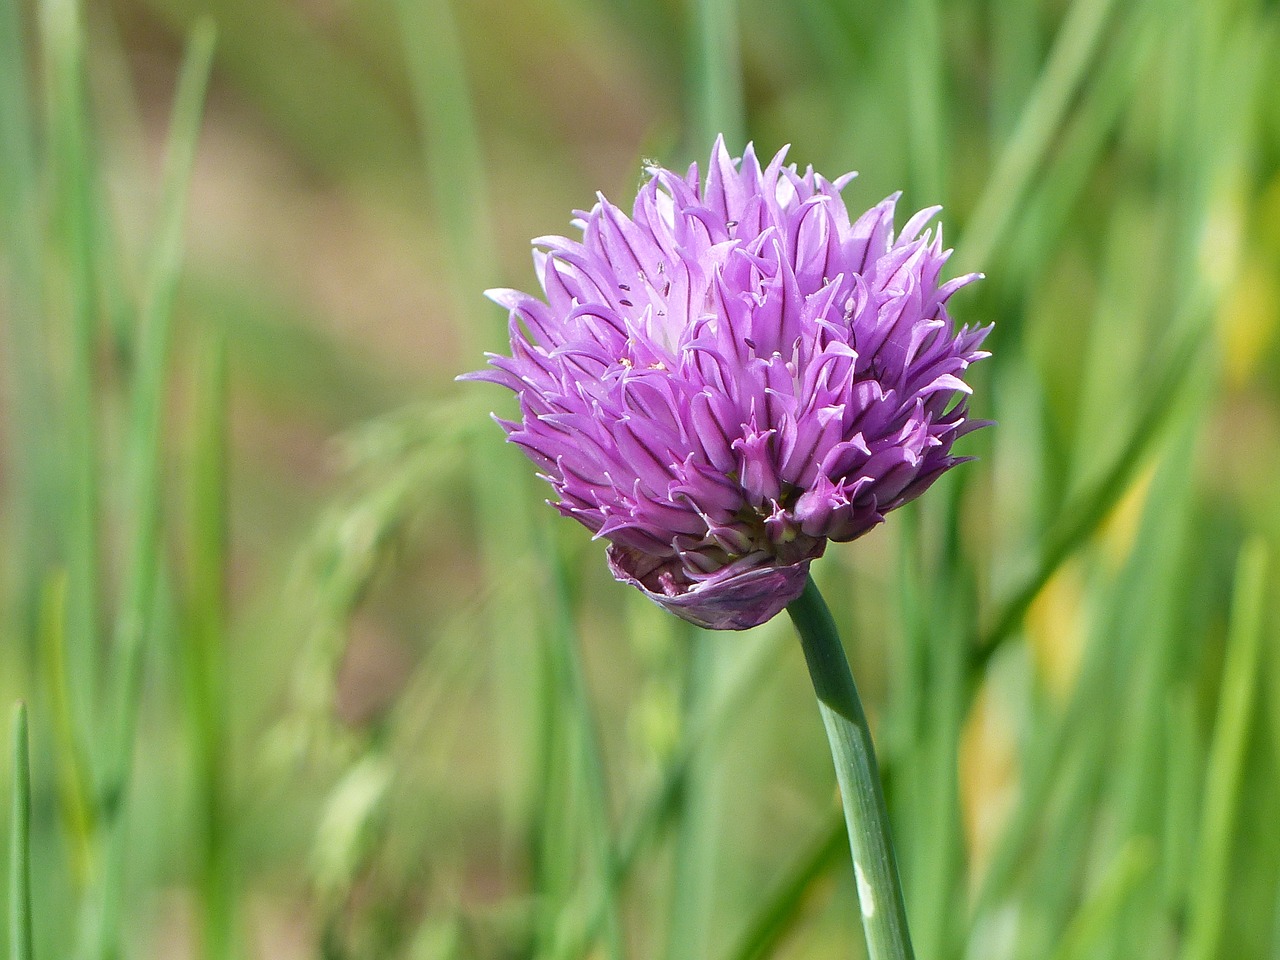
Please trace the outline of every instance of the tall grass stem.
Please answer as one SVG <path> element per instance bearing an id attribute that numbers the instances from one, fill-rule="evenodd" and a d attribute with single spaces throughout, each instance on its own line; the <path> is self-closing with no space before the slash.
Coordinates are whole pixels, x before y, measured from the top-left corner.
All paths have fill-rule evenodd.
<path id="1" fill-rule="evenodd" d="M 84 744 L 77 738 L 67 671 L 67 647 L 66 624 L 67 588 L 65 571 L 58 571 L 48 576 L 42 588 L 38 631 L 39 665 L 44 678 L 59 781 L 58 798 L 68 835 L 69 857 L 73 886 L 81 891 L 89 880 L 93 858 L 92 841 L 96 816 L 90 761 L 83 751 Z"/>
<path id="2" fill-rule="evenodd" d="M 991 176 L 973 211 L 958 254 L 958 262 L 967 267 L 971 264 L 989 265 L 1001 237 L 1008 226 L 1092 63 L 1111 17 L 1114 0 L 1076 0 L 1069 8 L 1044 68 L 1024 105 L 1014 132 L 996 159 Z"/>
<path id="3" fill-rule="evenodd" d="M 607 773 L 578 644 L 578 635 L 571 618 L 568 574 L 561 553 L 553 546 L 550 566 L 556 624 L 551 637 L 550 657 L 553 680 L 560 693 L 562 710 L 559 715 L 567 721 L 567 734 L 572 745 L 569 760 L 583 787 L 583 829 L 586 834 L 587 855 L 593 863 L 596 887 L 601 891 L 604 909 L 602 930 L 606 956 L 611 960 L 623 960 L 626 953 L 618 891 L 618 872 L 615 865 L 615 852 L 610 839 L 611 823 Z M 571 939 L 557 945 L 556 957 L 573 956 L 575 941 Z"/>
<path id="4" fill-rule="evenodd" d="M 225 650 L 227 631 L 226 590 L 228 521 L 228 398 L 226 341 L 219 333 L 200 338 L 195 375 L 194 432 L 190 462 L 191 485 L 189 514 L 190 572 L 189 596 L 191 628 L 184 646 L 190 747 L 197 782 L 203 953 L 206 960 L 227 960 L 234 952 L 236 904 L 233 887 L 233 828 L 228 791 L 230 773 L 227 673 Z"/>
<path id="5" fill-rule="evenodd" d="M 115 626 L 113 726 L 101 796 L 103 858 L 97 914 L 86 929 L 91 959 L 108 960 L 118 955 L 124 896 L 124 877 L 129 859 L 124 809 L 134 757 L 144 651 L 151 636 L 160 568 L 160 515 L 163 419 L 173 307 L 183 252 L 187 193 L 213 55 L 216 34 L 211 20 L 203 19 L 192 30 L 177 85 L 165 161 L 158 229 L 138 321 L 136 374 L 132 389 L 128 442 L 130 517 L 134 533 L 133 552 L 124 575 L 121 603 Z"/>
<path id="6" fill-rule="evenodd" d="M 12 724 L 12 746 L 13 792 L 10 843 L 9 898 L 9 922 L 10 960 L 33 960 L 33 926 L 32 921 L 30 836 L 31 794 L 28 721 L 26 704 L 20 701 L 14 706 Z"/>
<path id="7" fill-rule="evenodd" d="M 696 0 L 693 12 L 695 20 L 692 36 L 692 80 L 691 115 L 688 125 L 699 155 L 709 147 L 717 134 L 722 134 L 732 153 L 741 150 L 746 133 L 743 100 L 739 26 L 737 0 Z"/>
<path id="8" fill-rule="evenodd" d="M 93 158 L 87 113 L 82 12 L 76 0 L 42 0 L 38 8 L 47 111 L 48 202 L 53 256 L 47 257 L 46 285 L 50 302 L 42 305 L 54 321 L 47 348 L 67 357 L 64 371 L 49 370 L 62 434 L 59 488 L 65 499 L 56 513 L 67 572 L 66 630 L 68 705 L 80 754 L 89 758 L 93 712 L 100 693 L 97 671 L 99 652 L 99 523 L 100 519 L 99 446 L 95 384 L 96 323 L 94 284 L 102 253 L 93 245 Z"/>
<path id="9" fill-rule="evenodd" d="M 1218 713 L 1205 778 L 1205 794 L 1199 850 L 1195 865 L 1196 881 L 1190 885 L 1191 897 L 1189 933 L 1182 955 L 1183 960 L 1210 960 L 1219 953 L 1228 907 L 1231 850 L 1244 770 L 1248 735 L 1257 694 L 1267 590 L 1268 552 L 1263 540 L 1255 539 L 1244 545 L 1238 561 Z"/>
<path id="10" fill-rule="evenodd" d="M 814 883 L 832 868 L 848 844 L 846 827 L 842 816 L 834 815 L 821 824 L 794 863 L 775 884 L 726 955 L 727 960 L 761 960 L 772 955 L 777 944 L 798 921 L 801 906 Z"/>

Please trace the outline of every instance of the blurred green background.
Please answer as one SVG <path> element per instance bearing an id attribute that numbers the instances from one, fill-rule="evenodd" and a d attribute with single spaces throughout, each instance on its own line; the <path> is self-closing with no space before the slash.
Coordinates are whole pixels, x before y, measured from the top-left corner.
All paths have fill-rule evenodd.
<path id="1" fill-rule="evenodd" d="M 540 503 L 548 493 L 486 415 L 512 406 L 496 389 L 452 382 L 504 343 L 506 316 L 480 296 L 486 286 L 534 287 L 528 238 L 563 231 L 598 189 L 626 207 L 648 158 L 676 168 L 707 155 L 715 131 L 833 175 L 861 171 L 844 195 L 857 212 L 899 189 L 909 210 L 941 202 L 954 270 L 988 274 L 951 303 L 959 322 L 997 325 L 976 375 L 975 412 L 1000 424 L 963 442 L 978 457 L 858 544 L 835 546 L 814 570 L 840 621 L 877 733 L 919 957 L 926 959 L 1280 958 L 1280 658 L 1274 625 L 1280 514 L 1280 7 L 1232 0 L 908 0 L 902 3 L 733 0 L 303 0 L 0 1 L 0 314 L 3 318 L 3 588 L 0 701 L 30 703 L 33 824 L 0 840 L 6 854 L 30 844 L 36 956 L 266 958 L 856 957 L 863 948 L 832 773 L 799 653 L 785 617 L 744 635 L 690 631 L 608 577 L 600 546 Z"/>

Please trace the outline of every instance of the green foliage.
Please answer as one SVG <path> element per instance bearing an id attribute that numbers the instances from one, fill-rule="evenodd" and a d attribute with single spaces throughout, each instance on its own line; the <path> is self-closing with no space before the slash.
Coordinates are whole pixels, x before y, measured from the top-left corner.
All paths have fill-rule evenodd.
<path id="1" fill-rule="evenodd" d="M 717 129 L 830 173 L 862 169 L 846 193 L 855 208 L 902 188 L 913 208 L 942 201 L 956 269 L 988 274 L 951 304 L 962 323 L 996 322 L 974 405 L 1000 425 L 964 441 L 978 457 L 858 544 L 834 547 L 814 570 L 843 633 L 874 729 L 917 951 L 926 960 L 1097 960 L 1280 956 L 1280 652 L 1274 644 L 1280 465 L 1280 24 L 1275 6 L 1242 0 L 903 3 L 622 0 L 336 3 L 0 0 L 0 316 L 4 317 L 0 694 L 27 702 L 0 788 L 14 815 L 0 846 L 11 869 L 0 926 L 13 957 L 497 958 L 859 956 L 861 933 L 831 769 L 798 646 L 784 618 L 744 635 L 695 635 L 609 579 L 599 545 L 540 505 L 545 492 L 484 414 L 507 399 L 451 379 L 502 343 L 505 317 L 479 296 L 485 286 L 532 287 L 527 238 L 561 231 L 598 188 L 624 201 L 648 155 L 674 166 L 705 155 Z"/>

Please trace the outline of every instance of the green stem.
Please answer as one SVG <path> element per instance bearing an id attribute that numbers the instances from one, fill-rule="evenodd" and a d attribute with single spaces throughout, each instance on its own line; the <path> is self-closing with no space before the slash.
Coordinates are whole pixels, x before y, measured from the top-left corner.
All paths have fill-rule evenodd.
<path id="1" fill-rule="evenodd" d="M 833 619 L 815 583 L 809 578 L 801 595 L 787 607 L 800 638 L 833 755 L 850 843 L 869 960 L 914 960 L 890 829 L 869 726 Z"/>

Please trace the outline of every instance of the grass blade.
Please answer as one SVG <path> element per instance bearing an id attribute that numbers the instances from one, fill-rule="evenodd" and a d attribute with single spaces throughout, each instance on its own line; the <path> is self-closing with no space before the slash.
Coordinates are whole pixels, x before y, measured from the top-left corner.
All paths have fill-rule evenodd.
<path id="1" fill-rule="evenodd" d="M 549 563 L 554 588 L 555 620 L 551 645 L 553 678 L 563 700 L 566 719 L 571 725 L 571 736 L 575 749 L 571 760 L 580 765 L 585 789 L 586 816 L 583 828 L 588 832 L 589 854 L 594 861 L 595 885 L 602 895 L 605 950 L 610 960 L 623 960 L 624 938 L 621 923 L 618 892 L 619 882 L 611 836 L 607 777 L 578 646 L 578 638 L 570 617 L 568 581 L 562 554 L 556 551 Z M 576 941 L 571 937 L 556 950 L 555 956 L 571 956 L 576 950 Z"/>
<path id="2" fill-rule="evenodd" d="M 194 440 L 190 471 L 192 486 L 189 523 L 190 615 L 189 641 L 184 645 L 190 749 L 196 765 L 199 835 L 203 954 L 206 960 L 225 960 L 233 955 L 236 901 L 233 892 L 233 839 L 228 782 L 230 771 L 227 723 L 229 708 L 225 665 L 228 471 L 227 357 L 225 339 L 212 335 L 201 338 L 195 378 Z"/>
<path id="3" fill-rule="evenodd" d="M 433 206 L 447 239 L 452 287 L 460 320 L 474 317 L 477 311 L 471 306 L 486 285 L 484 272 L 493 261 L 483 157 L 467 76 L 461 38 L 450 0 L 395 0 L 405 61 L 410 74 L 410 87 L 421 136 Z M 477 340 L 475 331 L 487 328 L 462 322 L 459 328 L 470 353 L 478 358 L 480 349 L 491 347 L 486 336 Z"/>
<path id="4" fill-rule="evenodd" d="M 89 758 L 82 752 L 84 744 L 76 737 L 75 719 L 70 702 L 71 694 L 67 672 L 67 643 L 66 628 L 67 588 L 65 574 L 50 575 L 43 589 L 38 640 L 40 663 L 46 685 L 58 773 L 58 794 L 64 826 L 68 833 L 69 856 L 73 886 L 79 891 L 88 883 L 93 856 L 92 841 L 96 825 L 91 768 Z"/>
<path id="5" fill-rule="evenodd" d="M 759 960 L 772 955 L 779 942 L 798 922 L 801 910 L 816 882 L 841 861 L 848 844 L 844 818 L 841 810 L 835 809 L 818 829 L 792 865 L 772 888 L 730 950 L 725 954 L 726 960 Z"/>
<path id="6" fill-rule="evenodd" d="M 5 251 L 28 296 L 38 294 L 40 270 L 37 246 L 18 246 L 18 240 L 35 241 L 39 236 L 39 171 L 35 127 L 31 113 L 31 99 L 27 77 L 28 63 L 21 41 L 23 33 L 23 4 L 15 0 L 4 0 L 0 5 L 0 167 L 6 174 L 0 181 L 0 226 L 10 244 Z"/>
<path id="7" fill-rule="evenodd" d="M 965 855 L 960 807 L 960 746 L 967 703 L 967 637 L 972 615 L 972 589 L 959 564 L 950 565 L 949 578 L 935 590 L 940 600 L 933 613 L 940 623 L 930 631 L 928 655 L 931 661 L 924 727 L 918 736 L 917 816 L 912 822 L 913 841 L 910 874 L 915 880 L 907 887 L 916 947 L 922 957 L 944 957 L 963 916 L 958 908 Z"/>
<path id="8" fill-rule="evenodd" d="M 9 905 L 10 960 L 32 960 L 33 954 L 31 886 L 30 821 L 30 769 L 27 706 L 21 701 L 14 706 L 12 724 L 13 801 L 10 838 Z"/>
<path id="9" fill-rule="evenodd" d="M 116 703 L 119 713 L 107 796 L 120 791 L 131 761 L 141 648 L 148 635 L 158 575 L 159 547 L 157 531 L 162 470 L 162 432 L 173 302 L 181 264 L 187 193 L 215 43 L 213 23 L 205 19 L 195 28 L 190 39 L 175 98 L 163 187 L 160 225 L 150 265 L 149 278 L 139 318 L 136 379 L 133 386 L 129 428 L 130 508 L 136 538 L 123 589 L 123 601 L 116 625 L 116 652 L 120 665 Z"/>
<path id="10" fill-rule="evenodd" d="M 693 140 L 691 152 L 696 156 L 704 156 L 718 134 L 722 134 L 731 153 L 735 154 L 745 146 L 746 127 L 743 104 L 737 0 L 697 0 L 693 9 L 694 27 L 691 37 L 692 83 L 688 96 L 688 131 Z"/>
<path id="11" fill-rule="evenodd" d="M 1144 403 L 1126 442 L 1104 472 L 1060 511 L 1060 519 L 1045 533 L 1035 569 L 1001 606 L 992 620 L 992 625 L 976 642 L 972 675 L 977 679 L 1000 647 L 1016 629 L 1032 601 L 1065 560 L 1094 533 L 1127 489 L 1154 444 L 1161 436 L 1179 402 L 1197 380 L 1193 376 L 1205 337 L 1203 322 L 1186 332 L 1164 365 L 1152 388 L 1144 393 Z"/>
<path id="12" fill-rule="evenodd" d="M 739 658 L 724 680 L 719 694 L 698 718 L 694 727 L 686 732 L 657 785 L 635 808 L 635 812 L 628 816 L 613 856 L 615 874 L 614 885 L 620 887 L 637 865 L 642 854 L 674 811 L 694 759 L 705 745 L 719 739 L 752 693 L 772 676 L 787 647 L 784 632 L 766 625 L 759 629 L 760 640 Z M 583 957 L 603 925 L 606 912 L 606 899 L 601 886 L 588 911 L 583 933 L 573 948 L 563 955 L 572 958 Z M 835 830 L 845 837 L 842 815 L 838 809 L 833 812 Z"/>
<path id="13" fill-rule="evenodd" d="M 669 960 L 696 960 L 708 956 L 717 836 L 720 824 L 720 780 L 712 742 L 705 741 L 690 755 L 674 815 L 678 823 L 674 840 L 672 897 L 665 957 Z M 681 630 L 679 639 L 689 647 L 683 730 L 695 729 L 700 719 L 699 714 L 710 707 L 717 683 L 724 671 L 722 638 L 707 630 Z"/>
<path id="14" fill-rule="evenodd" d="M 1109 137 L 1118 125 L 1125 109 L 1132 104 L 1133 93 L 1159 44 L 1160 34 L 1157 28 L 1165 5 L 1149 0 L 1125 10 L 1123 19 L 1115 28 L 1108 53 L 1081 97 L 1080 105 L 1050 157 L 1046 157 L 1046 168 L 1029 191 L 1020 221 L 1006 249 L 1013 251 L 1009 274 L 1026 276 L 1029 266 L 1053 263 L 1053 252 L 1062 241 L 1068 220 L 1077 207 L 1090 175 L 1098 169 Z"/>
<path id="15" fill-rule="evenodd" d="M 456 329 L 466 353 L 479 363 L 482 351 L 505 343 L 505 323 L 497 323 L 499 311 L 482 311 L 481 290 L 495 285 L 491 269 L 497 260 L 491 235 L 485 166 L 463 47 L 452 0 L 396 0 L 396 12 L 434 214 L 440 219 L 445 244 L 441 254 L 447 266 L 446 289 L 453 301 Z M 532 585 L 538 576 L 533 558 L 538 555 L 525 473 L 505 468 L 503 458 L 510 455 L 495 444 L 473 444 L 470 452 L 471 486 L 484 574 L 493 598 L 484 611 L 488 633 L 499 640 L 494 646 L 494 663 L 505 734 L 501 739 L 502 761 L 507 780 L 516 784 L 505 812 L 509 822 L 522 819 L 540 787 L 535 781 L 538 751 L 538 724 L 528 718 L 535 711 L 527 679 L 535 669 L 531 656 L 541 645 L 537 620 L 527 614 L 541 605 Z M 521 569 L 513 569 L 513 557 L 524 558 Z"/>
<path id="16" fill-rule="evenodd" d="M 991 176 L 970 217 L 957 256 L 959 265 L 989 265 L 1001 238 L 1006 230 L 1087 72 L 1110 19 L 1113 0 L 1075 0 L 1068 10 L 1048 59 L 1024 107 L 1014 132 L 994 163 Z"/>
<path id="17" fill-rule="evenodd" d="M 1132 893 L 1137 890 L 1151 872 L 1155 858 L 1152 844 L 1144 838 L 1136 838 L 1129 841 L 1121 850 L 1089 899 L 1081 908 L 1061 939 L 1059 947 L 1050 954 L 1052 960 L 1088 960 L 1094 950 L 1105 938 Z"/>
<path id="18" fill-rule="evenodd" d="M 909 179 L 916 207 L 946 202 L 946 185 L 944 144 L 949 142 L 944 123 L 943 82 L 944 59 L 938 0 L 908 0 L 905 11 L 903 44 L 908 52 L 902 59 L 909 106 L 907 111 Z"/>
<path id="19" fill-rule="evenodd" d="M 23 618 L 28 624 L 35 619 L 50 540 L 44 518 L 60 515 L 62 509 L 57 492 L 58 463 L 55 446 L 48 443 L 48 425 L 56 421 L 49 381 L 49 345 L 38 321 L 44 312 L 42 277 L 44 270 L 39 253 L 46 246 L 40 208 L 42 200 L 40 161 L 28 82 L 28 56 L 20 42 L 24 27 L 21 0 L 0 0 L 0 172 L 0 243 L 8 269 L 4 280 L 11 283 L 5 364 L 12 387 L 7 404 L 8 460 L 14 506 L 13 550 L 19 577 L 18 596 Z"/>
<path id="20" fill-rule="evenodd" d="M 1226 916 L 1232 842 L 1236 840 L 1235 825 L 1249 729 L 1252 722 L 1262 641 L 1269 552 L 1261 540 L 1252 540 L 1242 550 L 1238 562 L 1216 724 L 1205 776 L 1205 794 L 1199 849 L 1194 868 L 1196 880 L 1190 884 L 1191 894 L 1189 932 L 1181 954 L 1183 960 L 1208 960 L 1218 955 Z"/>
<path id="21" fill-rule="evenodd" d="M 91 957 L 106 960 L 118 955 L 125 869 L 129 860 L 123 810 L 133 761 L 144 649 L 150 636 L 159 576 L 159 504 L 161 497 L 163 411 L 173 302 L 182 258 L 187 193 L 213 55 L 215 32 L 211 21 L 203 19 L 191 34 L 178 83 L 164 172 L 159 225 L 139 319 L 137 362 L 130 414 L 128 445 L 130 516 L 135 537 L 123 584 L 123 596 L 115 629 L 114 726 L 102 796 L 103 842 L 105 847 L 97 918 L 90 926 Z"/>
<path id="22" fill-rule="evenodd" d="M 41 53 L 46 77 L 49 199 L 53 255 L 46 259 L 49 302 L 43 305 L 54 320 L 51 347 L 68 355 L 67 369 L 61 377 L 51 371 L 61 420 L 63 448 L 59 485 L 66 502 L 53 514 L 61 519 L 59 532 L 67 571 L 67 680 L 71 695 L 68 702 L 81 755 L 89 757 L 90 725 L 99 692 L 96 671 L 99 655 L 99 477 L 95 390 L 96 320 L 93 283 L 101 260 L 92 242 L 95 213 L 92 207 L 94 163 L 90 147 L 84 77 L 84 41 L 80 7 L 75 0 L 45 0 L 39 5 Z"/>

